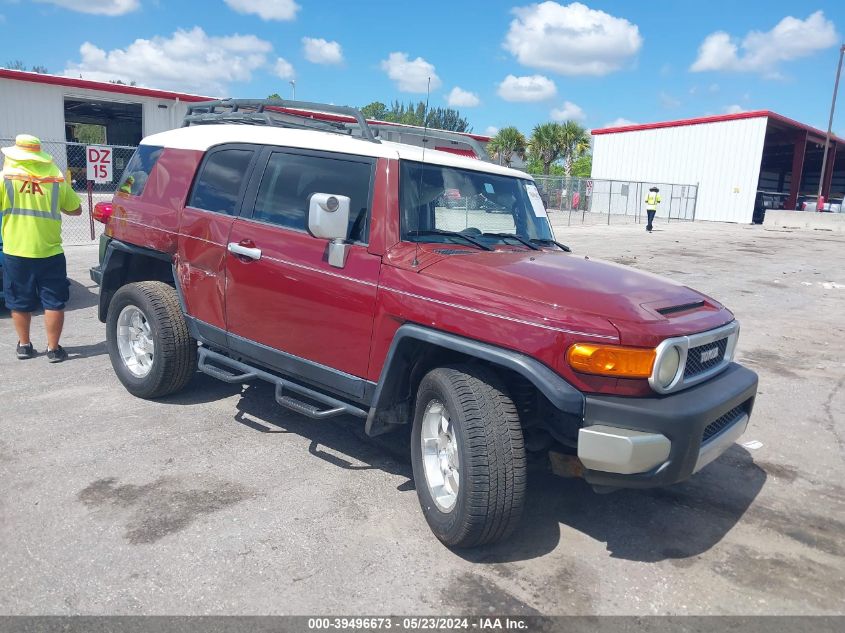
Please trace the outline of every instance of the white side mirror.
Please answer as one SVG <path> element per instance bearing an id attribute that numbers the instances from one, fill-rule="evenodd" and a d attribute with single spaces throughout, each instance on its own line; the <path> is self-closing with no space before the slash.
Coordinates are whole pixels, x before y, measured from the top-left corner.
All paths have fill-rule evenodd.
<path id="1" fill-rule="evenodd" d="M 313 236 L 330 240 L 328 247 L 328 261 L 331 266 L 341 268 L 345 266 L 349 246 L 347 242 L 350 207 L 350 198 L 346 196 L 321 193 L 315 193 L 310 198 L 309 207 L 308 228 Z"/>
<path id="2" fill-rule="evenodd" d="M 345 196 L 321 193 L 315 193 L 310 198 L 308 224 L 309 231 L 316 237 L 333 240 L 347 240 L 350 208 L 350 198 Z"/>

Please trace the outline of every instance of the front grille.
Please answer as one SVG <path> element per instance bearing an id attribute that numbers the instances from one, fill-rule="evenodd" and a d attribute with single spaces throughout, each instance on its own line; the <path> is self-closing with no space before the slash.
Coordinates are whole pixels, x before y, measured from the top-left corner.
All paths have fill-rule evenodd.
<path id="1" fill-rule="evenodd" d="M 724 359 L 728 343 L 728 337 L 695 347 L 689 349 L 684 372 L 684 378 L 691 378 L 721 364 Z M 714 356 L 702 361 L 702 354 L 712 355 L 714 349 L 716 352 Z"/>
<path id="2" fill-rule="evenodd" d="M 732 409 L 705 427 L 702 438 L 702 443 L 706 442 L 737 421 L 741 416 L 746 414 L 746 405 L 744 404 Z"/>

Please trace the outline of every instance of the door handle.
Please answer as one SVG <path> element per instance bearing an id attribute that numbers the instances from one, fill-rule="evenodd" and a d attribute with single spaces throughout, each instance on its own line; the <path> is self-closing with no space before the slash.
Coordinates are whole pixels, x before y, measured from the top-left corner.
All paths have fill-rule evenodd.
<path id="1" fill-rule="evenodd" d="M 227 249 L 230 253 L 253 260 L 260 260 L 262 252 L 260 248 L 252 248 L 244 246 L 238 243 L 230 242 L 227 247 Z"/>

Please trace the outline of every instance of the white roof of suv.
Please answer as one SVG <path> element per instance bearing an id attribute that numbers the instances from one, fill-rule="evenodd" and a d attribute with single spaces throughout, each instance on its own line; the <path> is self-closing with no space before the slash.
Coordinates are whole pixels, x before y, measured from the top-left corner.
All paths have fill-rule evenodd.
<path id="1" fill-rule="evenodd" d="M 281 146 L 325 151 L 380 158 L 396 158 L 422 162 L 424 148 L 387 141 L 375 143 L 357 137 L 329 132 L 262 126 L 231 124 L 207 124 L 179 128 L 146 137 L 141 144 L 160 146 L 177 149 L 205 151 L 214 146 L 226 143 L 242 143 Z M 426 148 L 424 158 L 426 163 L 529 179 L 529 175 L 523 172 L 484 161 Z"/>

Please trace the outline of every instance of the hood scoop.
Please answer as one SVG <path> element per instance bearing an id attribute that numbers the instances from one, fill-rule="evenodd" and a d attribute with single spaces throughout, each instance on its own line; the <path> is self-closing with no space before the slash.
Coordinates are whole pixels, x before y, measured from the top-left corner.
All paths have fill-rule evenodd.
<path id="1" fill-rule="evenodd" d="M 476 254 L 474 251 L 462 249 L 436 249 L 432 252 L 443 255 L 469 255 Z"/>
<path id="2" fill-rule="evenodd" d="M 695 310 L 705 306 L 705 301 L 702 300 L 698 301 L 692 302 L 656 309 L 656 312 L 664 316 Z"/>

